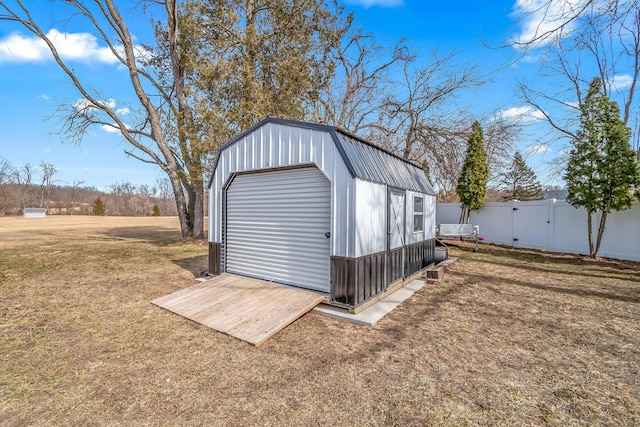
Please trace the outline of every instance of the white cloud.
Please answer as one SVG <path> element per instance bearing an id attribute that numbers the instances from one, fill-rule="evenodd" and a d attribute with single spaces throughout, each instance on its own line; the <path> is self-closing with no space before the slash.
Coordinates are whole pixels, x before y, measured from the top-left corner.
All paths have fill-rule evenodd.
<path id="1" fill-rule="evenodd" d="M 125 107 L 121 108 L 119 108 L 115 110 L 115 113 L 118 115 L 126 115 L 130 113 L 130 112 L 129 108 Z"/>
<path id="2" fill-rule="evenodd" d="M 551 152 L 552 150 L 551 148 L 545 145 L 543 145 L 537 144 L 539 145 L 534 145 L 528 148 L 527 151 L 530 154 L 543 154 Z"/>
<path id="3" fill-rule="evenodd" d="M 82 110 L 90 108 L 95 108 L 92 103 L 88 99 L 80 98 L 73 104 L 74 108 L 78 110 Z M 113 110 L 116 106 L 116 102 L 113 98 L 109 98 L 107 101 L 102 100 L 96 102 Z M 127 114 L 129 109 L 124 108 L 127 110 Z M 116 114 L 117 112 L 119 110 L 116 110 Z"/>
<path id="4" fill-rule="evenodd" d="M 534 64 L 541 63 L 544 59 L 543 55 L 534 55 L 530 54 L 523 57 L 522 57 L 520 61 L 524 63 L 532 63 Z"/>
<path id="5" fill-rule="evenodd" d="M 99 63 L 114 64 L 119 62 L 108 47 L 99 45 L 96 37 L 89 33 L 64 33 L 52 28 L 46 35 L 53 43 L 62 59 L 66 60 L 89 63 Z M 40 62 L 51 60 L 52 56 L 45 42 L 36 36 L 24 36 L 20 33 L 13 33 L 0 40 L 0 62 Z"/>
<path id="6" fill-rule="evenodd" d="M 47 148 L 43 151 L 47 152 L 51 152 L 51 149 L 49 148 Z"/>
<path id="7" fill-rule="evenodd" d="M 105 132 L 110 133 L 118 133 L 121 131 L 116 127 L 111 126 L 107 125 L 101 125 L 101 127 Z M 113 125 L 115 126 L 115 124 Z"/>
<path id="8" fill-rule="evenodd" d="M 588 0 L 516 0 L 513 8 L 513 12 L 511 16 L 520 21 L 520 32 L 513 37 L 515 43 L 526 43 L 532 41 L 538 37 L 545 36 L 540 42 L 540 44 L 546 44 L 552 41 L 553 37 L 546 37 L 547 33 L 552 33 L 556 37 L 562 37 L 572 32 L 576 27 L 576 20 L 567 22 L 566 16 L 578 13 Z M 564 24 L 561 30 L 557 30 Z"/>
<path id="9" fill-rule="evenodd" d="M 100 101 L 98 102 L 112 109 L 116 107 L 116 101 L 112 98 L 111 98 L 106 101 Z"/>
<path id="10" fill-rule="evenodd" d="M 523 123 L 527 123 L 543 119 L 544 117 L 543 113 L 540 111 L 531 107 L 525 106 L 519 107 L 513 107 L 503 111 L 500 113 L 500 117 L 503 119 L 515 122 Z"/>
<path id="11" fill-rule="evenodd" d="M 44 100 L 48 100 L 51 98 L 48 95 L 43 93 L 44 94 L 42 94 L 37 97 Z"/>
<path id="12" fill-rule="evenodd" d="M 93 107 L 92 106 L 92 105 L 87 99 L 81 98 L 82 99 L 78 99 L 73 105 L 73 107 L 77 110 L 82 110 Z"/>
<path id="13" fill-rule="evenodd" d="M 345 0 L 345 2 L 351 5 L 360 6 L 367 8 L 374 6 L 387 7 L 395 7 L 403 5 L 403 0 Z"/>
<path id="14" fill-rule="evenodd" d="M 622 90 L 630 88 L 633 82 L 632 76 L 625 74 L 621 75 L 614 75 L 612 79 L 609 82 L 611 88 L 616 91 Z"/>

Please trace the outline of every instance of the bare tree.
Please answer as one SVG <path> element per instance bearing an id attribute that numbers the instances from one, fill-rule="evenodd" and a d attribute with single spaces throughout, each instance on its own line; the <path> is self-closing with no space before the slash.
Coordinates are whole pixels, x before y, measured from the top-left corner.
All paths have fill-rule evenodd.
<path id="1" fill-rule="evenodd" d="M 5 215 L 8 185 L 11 181 L 12 165 L 5 159 L 0 159 L 0 215 Z"/>
<path id="2" fill-rule="evenodd" d="M 136 216 L 135 201 L 135 197 L 137 193 L 137 189 L 135 185 L 129 181 L 126 181 L 119 184 L 120 190 L 120 194 L 123 200 L 124 204 L 124 212 L 123 212 L 125 216 Z"/>
<path id="3" fill-rule="evenodd" d="M 38 204 L 40 208 L 44 208 L 48 210 L 52 185 L 55 183 L 54 177 L 57 172 L 56 166 L 52 164 L 48 164 L 43 161 L 39 164 L 40 174 L 40 180 L 39 189 Z"/>
<path id="4" fill-rule="evenodd" d="M 23 212 L 25 207 L 29 207 L 35 203 L 33 182 L 34 172 L 34 167 L 28 163 L 20 167 L 14 168 L 11 175 L 11 180 L 16 186 L 16 190 L 20 203 L 20 208 Z"/>
<path id="5" fill-rule="evenodd" d="M 391 48 L 377 43 L 373 35 L 354 29 L 340 46 L 336 46 L 331 52 L 336 68 L 336 75 L 330 82 L 323 96 L 318 99 L 314 114 L 314 120 L 336 126 L 357 133 L 363 128 L 375 120 L 384 103 L 385 92 L 384 88 L 391 82 L 391 75 L 396 67 L 398 62 L 407 52 L 402 40 Z"/>
<path id="6" fill-rule="evenodd" d="M 582 30 L 581 26 L 584 20 L 610 22 L 610 15 L 627 16 L 635 12 L 638 6 L 638 0 L 581 0 L 575 1 L 559 0 L 544 0 L 540 1 L 527 1 L 517 2 L 514 13 L 518 17 L 516 25 L 522 27 L 524 34 L 511 39 L 509 44 L 523 51 L 528 51 L 547 45 L 556 44 L 564 38 L 574 35 Z"/>
<path id="7" fill-rule="evenodd" d="M 442 55 L 436 49 L 425 63 L 420 63 L 417 54 L 407 54 L 398 60 L 397 76 L 388 86 L 378 118 L 375 122 L 370 122 L 362 127 L 365 132 L 370 131 L 372 138 L 383 136 L 381 142 L 407 159 L 420 162 L 428 150 L 434 147 L 441 136 L 446 137 L 460 129 L 455 125 L 460 122 L 465 108 L 457 102 L 457 97 L 466 90 L 474 89 L 483 83 L 476 67 L 467 63 L 457 63 L 455 51 Z"/>
<path id="8" fill-rule="evenodd" d="M 132 183 L 128 181 L 124 181 L 122 182 L 114 182 L 109 187 L 109 193 L 112 197 L 109 201 L 109 206 L 112 215 L 136 216 L 136 204 L 135 197 L 138 195 L 136 186 Z"/>
<path id="9" fill-rule="evenodd" d="M 513 149 L 513 143 L 522 135 L 522 126 L 519 122 L 506 119 L 496 111 L 492 111 L 479 120 L 483 128 L 484 141 L 485 149 L 489 171 L 488 186 L 494 186 L 498 184 L 504 171 L 509 168 L 511 161 L 511 156 Z"/>
<path id="10" fill-rule="evenodd" d="M 168 202 L 170 198 L 171 192 L 171 188 L 168 181 L 165 179 L 157 179 L 154 187 L 156 190 L 155 192 L 160 199 L 160 204 L 161 212 L 165 215 L 175 215 L 175 211 L 172 207 Z"/>
<path id="11" fill-rule="evenodd" d="M 178 0 L 149 1 L 148 5 L 156 5 L 165 18 L 164 23 L 167 39 L 170 85 L 162 84 L 149 60 L 152 55 L 149 49 L 134 44 L 133 38 L 121 13 L 113 0 L 96 0 L 90 3 L 79 0 L 67 0 L 63 3 L 70 9 L 70 16 L 80 19 L 93 30 L 98 39 L 105 43 L 117 59 L 128 71 L 129 82 L 139 106 L 137 123 L 125 123 L 112 103 L 105 101 L 90 81 L 85 80 L 63 59 L 54 43 L 21 0 L 0 1 L 0 21 L 14 21 L 45 42 L 59 68 L 66 74 L 83 100 L 67 106 L 63 132 L 79 141 L 93 125 L 106 126 L 119 131 L 130 146 L 126 153 L 141 161 L 159 166 L 166 174 L 171 184 L 181 226 L 183 236 L 203 237 L 203 175 L 202 152 L 199 141 L 190 139 L 195 135 L 188 131 L 193 121 L 193 111 L 185 90 L 185 77 L 180 55 L 179 41 Z M 163 120 L 167 117 L 175 118 L 175 136 L 167 136 Z"/>
<path id="12" fill-rule="evenodd" d="M 331 75 L 333 69 L 327 55 L 329 48 L 342 38 L 344 21 L 340 18 L 344 8 L 333 0 L 205 0 L 180 2 L 176 0 L 143 0 L 144 8 L 162 17 L 155 27 L 155 50 L 135 45 L 127 25 L 114 0 L 63 0 L 70 17 L 83 21 L 128 72 L 128 82 L 135 96 L 132 108 L 136 113 L 129 116 L 138 118 L 127 124 L 118 113 L 118 108 L 94 89 L 91 80 L 83 78 L 61 57 L 55 45 L 21 0 L 0 0 L 0 20 L 16 22 L 45 42 L 59 67 L 68 77 L 82 98 L 60 110 L 65 116 L 62 132 L 78 141 L 95 125 L 117 130 L 128 144 L 126 154 L 141 161 L 157 165 L 166 173 L 173 191 L 183 236 L 203 237 L 204 203 L 204 176 L 215 154 L 215 148 L 234 134 L 249 127 L 268 114 L 293 119 L 307 117 L 320 89 Z"/>
<path id="13" fill-rule="evenodd" d="M 470 123 L 477 119 L 459 99 L 463 93 L 472 91 L 487 82 L 476 65 L 460 61 L 455 51 L 444 54 L 435 49 L 428 57 L 410 51 L 402 41 L 390 47 L 377 44 L 372 36 L 356 32 L 334 53 L 338 69 L 329 91 L 322 98 L 317 113 L 321 121 L 342 127 L 418 164 L 427 162 L 431 179 L 442 200 L 451 200 L 455 195 L 454 191 L 465 155 Z M 493 178 L 499 176 L 501 169 L 509 161 L 512 143 L 519 130 L 519 124 L 503 120 L 498 114 L 492 113 L 480 119 L 487 130 L 487 154 Z"/>
<path id="14" fill-rule="evenodd" d="M 78 193 L 78 189 L 83 185 L 85 181 L 74 180 L 71 186 L 71 190 L 69 194 L 69 197 L 67 207 L 67 214 L 69 215 L 73 215 L 76 201 L 76 198 Z"/>
<path id="15" fill-rule="evenodd" d="M 538 8 L 523 14 L 521 19 L 537 23 L 538 27 L 529 30 L 528 37 L 515 40 L 514 44 L 521 54 L 534 54 L 540 58 L 540 73 L 536 80 L 537 84 L 525 81 L 520 82 L 519 89 L 524 101 L 542 114 L 548 126 L 549 132 L 544 143 L 548 144 L 575 138 L 584 94 L 594 76 L 600 77 L 603 93 L 621 104 L 623 122 L 627 124 L 632 118 L 632 113 L 637 110 L 635 94 L 640 74 L 640 9 L 637 1 L 606 0 L 602 1 L 556 2 L 549 0 L 540 3 Z M 558 165 L 563 168 L 566 163 L 563 158 Z"/>

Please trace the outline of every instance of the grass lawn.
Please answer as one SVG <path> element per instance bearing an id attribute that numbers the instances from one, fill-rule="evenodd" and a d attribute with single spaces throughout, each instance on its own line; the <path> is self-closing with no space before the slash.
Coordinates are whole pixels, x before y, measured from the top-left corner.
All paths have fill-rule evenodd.
<path id="1" fill-rule="evenodd" d="M 263 425 L 284 426 L 302 425 L 361 426 L 384 425 L 640 425 L 640 263 L 606 260 L 596 262 L 576 256 L 484 245 L 477 254 L 466 244 L 451 251 L 462 259 L 439 285 L 429 284 L 372 328 L 308 314 L 257 348 L 156 307 L 150 300 L 194 284 L 194 278 L 207 268 L 206 242 L 181 242 L 176 218 L 48 217 L 44 219 L 0 218 L 0 425 Z"/>

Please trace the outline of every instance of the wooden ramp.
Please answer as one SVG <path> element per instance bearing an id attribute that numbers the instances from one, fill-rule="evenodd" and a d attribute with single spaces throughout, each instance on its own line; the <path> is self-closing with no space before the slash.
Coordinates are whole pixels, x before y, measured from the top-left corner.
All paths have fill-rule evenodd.
<path id="1" fill-rule="evenodd" d="M 210 280 L 151 301 L 156 305 L 187 318 L 255 345 L 258 345 L 312 309 L 324 300 L 324 296 L 263 281 L 225 273 Z"/>

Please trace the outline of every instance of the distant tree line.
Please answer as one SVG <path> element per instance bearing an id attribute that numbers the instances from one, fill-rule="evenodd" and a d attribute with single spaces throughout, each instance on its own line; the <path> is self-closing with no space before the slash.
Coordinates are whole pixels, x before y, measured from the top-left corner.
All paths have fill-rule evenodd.
<path id="1" fill-rule="evenodd" d="M 51 18 L 79 23 L 111 50 L 120 67 L 125 68 L 127 81 L 117 81 L 130 89 L 128 98 L 106 103 L 105 99 L 116 98 L 111 85 L 75 71 L 74 65 L 55 48 L 55 41 L 47 35 L 48 21 L 37 19 L 32 6 L 20 1 L 0 1 L 0 21 L 8 22 L 42 40 L 78 95 L 57 105 L 56 118 L 60 119 L 60 135 L 70 143 L 78 143 L 97 126 L 120 132 L 126 154 L 134 158 L 157 166 L 169 179 L 184 237 L 202 237 L 206 204 L 206 183 L 218 147 L 267 116 L 337 125 L 420 165 L 426 164 L 440 201 L 457 198 L 455 192 L 473 122 L 482 123 L 489 184 L 496 184 L 502 170 L 509 165 L 513 145 L 520 133 L 520 123 L 507 119 L 497 111 L 478 111 L 461 101 L 492 80 L 493 70 L 483 70 L 481 61 L 467 61 L 455 52 L 414 48 L 406 40 L 382 41 L 359 24 L 360 19 L 335 0 L 194 0 L 190 1 L 164 0 L 142 2 L 149 26 L 157 38 L 138 45 L 128 26 L 129 8 L 120 10 L 115 0 L 65 0 L 63 8 L 51 7 Z M 125 119 L 119 112 L 124 104 L 131 113 Z M 125 203 L 119 210 L 132 213 L 133 208 Z M 127 200 L 127 188 L 121 200 Z"/>
<path id="2" fill-rule="evenodd" d="M 13 166 L 7 161 L 0 158 L 0 215 L 21 215 L 24 208 L 33 207 L 46 208 L 48 215 L 95 215 L 94 204 L 98 198 L 101 202 L 100 215 L 117 216 L 176 216 L 177 212 L 170 183 L 165 179 L 158 179 L 154 185 L 136 185 L 128 181 L 114 182 L 104 190 L 99 190 L 95 187 L 83 185 L 84 181 L 74 180 L 71 184 L 62 182 L 57 176 L 58 170 L 55 165 L 42 162 L 38 165 L 27 164 L 20 166 Z"/>

